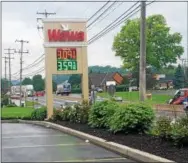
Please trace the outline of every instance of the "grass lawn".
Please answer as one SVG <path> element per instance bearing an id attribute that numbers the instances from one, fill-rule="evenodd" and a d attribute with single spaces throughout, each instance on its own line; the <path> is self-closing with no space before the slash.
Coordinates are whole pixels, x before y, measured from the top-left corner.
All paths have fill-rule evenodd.
<path id="1" fill-rule="evenodd" d="M 26 107 L 33 107 L 33 105 L 37 105 L 40 104 L 34 101 L 26 101 Z"/>
<path id="2" fill-rule="evenodd" d="M 122 100 L 129 101 L 133 101 L 138 102 L 139 100 L 139 92 L 135 91 L 133 92 L 116 92 L 115 95 L 116 96 L 122 97 L 124 99 Z M 145 100 L 149 103 L 152 104 L 164 104 L 172 97 L 169 95 L 153 94 L 152 97 L 152 99 Z M 103 97 L 109 97 L 108 93 L 104 92 L 103 93 L 99 93 L 96 95 Z"/>
<path id="3" fill-rule="evenodd" d="M 2 108 L 1 111 L 1 117 L 4 118 L 8 117 L 12 118 L 10 117 L 16 117 L 14 118 L 19 117 L 23 117 L 23 116 L 25 117 L 30 116 L 32 111 L 34 110 L 33 108 L 21 107 L 4 107 L 6 108 Z"/>

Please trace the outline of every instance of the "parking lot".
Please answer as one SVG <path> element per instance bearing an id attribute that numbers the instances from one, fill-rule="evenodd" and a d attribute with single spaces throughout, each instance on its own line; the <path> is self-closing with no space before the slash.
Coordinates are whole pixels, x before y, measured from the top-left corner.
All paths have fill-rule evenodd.
<path id="1" fill-rule="evenodd" d="M 77 138 L 66 134 L 56 130 L 35 125 L 28 124 L 10 123 L 2 123 L 2 162 L 132 162 L 128 159 L 124 158 L 121 156 L 112 152 Z"/>

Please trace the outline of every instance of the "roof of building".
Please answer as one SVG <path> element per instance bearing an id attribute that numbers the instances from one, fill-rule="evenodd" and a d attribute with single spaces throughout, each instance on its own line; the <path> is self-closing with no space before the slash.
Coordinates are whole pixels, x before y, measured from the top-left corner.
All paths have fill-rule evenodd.
<path id="1" fill-rule="evenodd" d="M 93 73 L 89 74 L 90 85 L 91 84 L 96 86 L 100 86 L 105 84 L 107 80 L 108 81 L 115 81 L 114 76 L 114 75 L 118 73 L 116 72 L 111 72 L 109 73 Z M 121 74 L 120 75 L 121 77 Z"/>

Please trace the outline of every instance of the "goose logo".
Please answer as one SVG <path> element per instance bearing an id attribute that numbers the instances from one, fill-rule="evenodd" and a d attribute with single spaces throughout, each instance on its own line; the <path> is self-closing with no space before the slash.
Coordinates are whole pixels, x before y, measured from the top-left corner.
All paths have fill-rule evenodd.
<path id="1" fill-rule="evenodd" d="M 61 24 L 61 26 L 64 32 L 65 31 L 70 31 L 72 29 L 70 29 L 68 24 Z"/>

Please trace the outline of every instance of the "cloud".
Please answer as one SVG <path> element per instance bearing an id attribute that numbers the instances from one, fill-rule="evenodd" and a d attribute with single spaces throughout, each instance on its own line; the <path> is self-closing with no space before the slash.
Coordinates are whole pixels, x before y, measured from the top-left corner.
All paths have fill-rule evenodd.
<path id="1" fill-rule="evenodd" d="M 46 2 L 39 2 L 35 3 L 29 2 L 21 2 L 17 3 L 12 2 L 3 3 L 2 10 L 2 20 L 3 48 L 12 47 L 19 48 L 21 44 L 14 44 L 15 39 L 21 39 L 28 40 L 29 44 L 24 44 L 24 49 L 30 49 L 30 54 L 24 57 L 24 66 L 28 65 L 39 57 L 43 52 L 43 40 L 41 39 L 42 33 L 37 30 L 37 24 L 36 17 L 44 17 L 41 15 L 36 15 L 37 11 L 42 13 L 45 9 L 49 12 L 56 12 L 56 15 L 50 16 L 51 17 L 84 18 L 88 18 L 96 12 L 104 3 L 104 2 L 83 3 L 55 2 L 50 3 Z M 158 14 L 163 14 L 165 17 L 169 26 L 171 27 L 172 32 L 179 32 L 182 34 L 183 38 L 182 44 L 185 48 L 185 52 L 184 57 L 186 56 L 186 46 L 187 26 L 186 28 L 187 18 L 186 11 L 187 11 L 185 3 L 165 2 L 156 2 L 147 7 L 147 15 Z M 122 63 L 119 57 L 115 57 L 114 53 L 111 48 L 112 48 L 113 39 L 115 35 L 119 32 L 122 24 L 110 32 L 103 37 L 92 44 L 88 48 L 88 61 L 89 65 L 108 65 L 110 64 L 119 67 Z M 111 14 L 99 23 L 94 24 L 92 28 L 88 32 L 88 37 L 91 38 L 105 27 L 112 22 L 120 15 L 124 12 L 134 3 L 132 2 L 124 2 Z M 15 56 L 14 67 L 13 72 L 19 71 L 19 55 Z M 139 13 L 132 18 L 138 17 L 141 14 Z M 33 69 L 26 71 L 29 73 L 33 71 Z"/>

